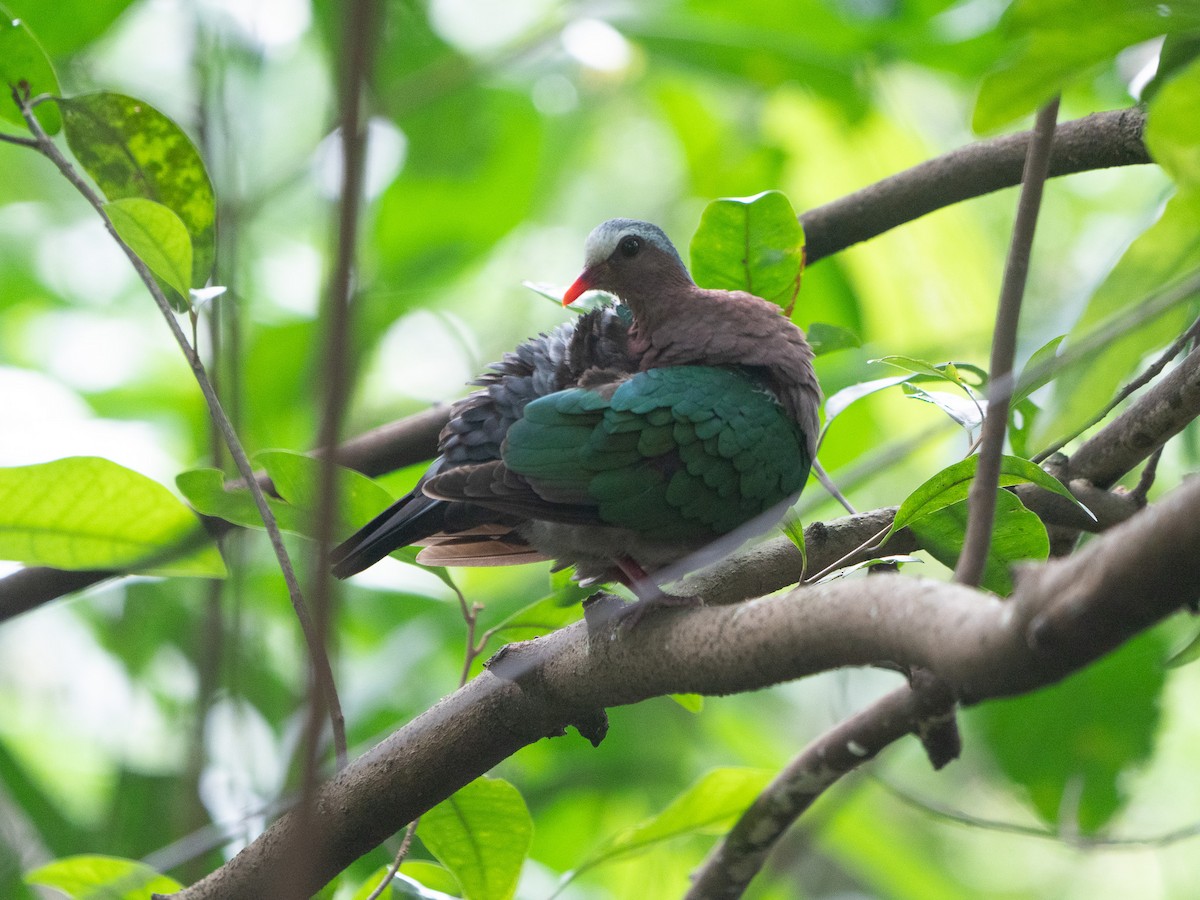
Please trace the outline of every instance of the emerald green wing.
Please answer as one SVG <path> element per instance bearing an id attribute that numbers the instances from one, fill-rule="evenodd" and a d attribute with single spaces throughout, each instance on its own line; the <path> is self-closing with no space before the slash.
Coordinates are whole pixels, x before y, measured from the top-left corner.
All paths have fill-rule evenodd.
<path id="1" fill-rule="evenodd" d="M 549 502 L 595 507 L 597 521 L 672 540 L 724 534 L 800 492 L 811 468 L 806 438 L 768 393 L 740 371 L 691 366 L 654 369 L 632 376 L 613 391 L 578 388 L 547 395 L 526 405 L 522 419 L 509 428 L 502 452 L 505 467 L 524 477 L 537 493 Z"/>

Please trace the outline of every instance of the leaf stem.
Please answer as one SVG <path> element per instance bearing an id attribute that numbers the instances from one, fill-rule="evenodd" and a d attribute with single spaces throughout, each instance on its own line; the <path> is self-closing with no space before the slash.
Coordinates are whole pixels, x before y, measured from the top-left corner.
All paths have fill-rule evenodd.
<path id="1" fill-rule="evenodd" d="M 184 333 L 168 301 L 149 268 L 117 233 L 104 208 L 104 202 L 54 144 L 34 116 L 26 96 L 14 88 L 12 94 L 34 138 L 35 149 L 51 161 L 98 213 L 110 235 L 128 258 L 157 305 L 191 369 L 234 464 L 250 490 L 262 519 L 285 580 L 290 598 L 306 641 L 315 680 L 320 685 L 330 712 L 336 742 L 345 743 L 344 725 L 331 667 L 323 645 L 319 640 L 275 518 L 257 481 L 245 451 L 222 407 L 201 360 Z"/>
<path id="2" fill-rule="evenodd" d="M 1053 145 L 1059 102 L 1057 96 L 1039 110 L 1025 163 L 1022 188 L 998 305 L 991 357 L 987 412 L 981 431 L 978 467 L 968 495 L 969 514 L 963 549 L 955 573 L 955 580 L 967 586 L 978 586 L 983 576 L 992 536 L 1002 454 L 1008 419 L 1018 323 L 1028 272 L 1034 234 Z"/>

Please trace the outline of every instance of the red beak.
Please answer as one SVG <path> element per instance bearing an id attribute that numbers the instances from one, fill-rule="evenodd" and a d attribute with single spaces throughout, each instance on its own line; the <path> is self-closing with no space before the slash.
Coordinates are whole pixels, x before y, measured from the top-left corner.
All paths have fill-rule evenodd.
<path id="1" fill-rule="evenodd" d="M 588 271 L 583 272 L 567 290 L 563 297 L 563 307 L 569 305 L 579 298 L 582 294 L 591 289 L 591 286 L 588 279 Z"/>

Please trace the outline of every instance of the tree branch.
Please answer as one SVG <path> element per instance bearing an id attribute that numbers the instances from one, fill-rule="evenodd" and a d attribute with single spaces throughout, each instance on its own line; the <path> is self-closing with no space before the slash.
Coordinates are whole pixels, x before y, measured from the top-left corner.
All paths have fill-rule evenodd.
<path id="1" fill-rule="evenodd" d="M 837 667 L 890 662 L 927 669 L 963 703 L 1022 693 L 1059 680 L 1200 595 L 1200 481 L 1195 479 L 1068 558 L 1023 568 L 1014 597 L 1007 601 L 958 585 L 898 576 L 835 581 L 797 589 L 786 595 L 732 606 L 663 611 L 649 615 L 632 631 L 590 630 L 584 621 L 496 654 L 489 669 L 357 759 L 318 792 L 317 816 L 308 823 L 323 854 L 314 867 L 321 875 L 305 887 L 310 893 L 403 825 L 525 745 L 593 719 L 598 710 L 670 693 L 724 694 L 755 689 Z M 281 851 L 298 819 L 287 813 L 230 863 L 175 896 L 183 900 L 269 897 L 289 859 Z"/>
<path id="2" fill-rule="evenodd" d="M 943 207 L 1020 183 L 1031 132 L 1021 132 L 978 142 L 953 150 L 825 205 L 806 212 L 799 218 L 805 229 L 807 260 L 811 263 Z M 1145 121 L 1145 111 L 1137 107 L 1099 113 L 1061 125 L 1055 136 L 1049 171 L 1052 177 L 1111 167 L 1152 163 L 1142 137 Z"/>
<path id="3" fill-rule="evenodd" d="M 970 586 L 979 586 L 985 568 L 993 531 L 996 495 L 1008 422 L 1019 317 L 1026 284 L 1034 237 L 1055 131 L 1059 102 L 1057 97 L 1039 111 L 1024 168 L 1023 184 L 1002 284 L 992 343 L 987 412 L 982 426 L 976 474 L 970 485 L 968 498 L 969 516 L 962 550 L 955 571 L 955 580 Z"/>

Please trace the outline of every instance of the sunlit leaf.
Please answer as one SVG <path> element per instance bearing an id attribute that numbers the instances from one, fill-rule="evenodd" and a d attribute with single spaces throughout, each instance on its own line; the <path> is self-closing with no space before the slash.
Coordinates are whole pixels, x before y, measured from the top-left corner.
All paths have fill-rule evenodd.
<path id="1" fill-rule="evenodd" d="M 981 730 L 990 751 L 1008 777 L 1025 788 L 1039 817 L 1069 832 L 1097 833 L 1107 824 L 1129 796 L 1132 774 L 1151 757 L 1159 724 L 1161 696 L 1165 680 L 1163 639 L 1156 631 L 1138 637 L 1106 657 L 1057 684 L 1019 698 L 992 701 L 969 712 L 968 724 Z"/>
<path id="2" fill-rule="evenodd" d="M 56 96 L 61 92 L 54 69 L 38 41 L 25 22 L 4 5 L 0 5 L 0 118 L 25 126 L 25 121 L 10 92 L 15 88 L 25 93 L 32 99 L 44 94 Z M 39 123 L 49 134 L 57 133 L 61 126 L 61 116 L 53 103 L 42 103 L 34 110 Z"/>
<path id="3" fill-rule="evenodd" d="M 41 464 L 0 469 L 0 559 L 73 570 L 107 569 L 165 575 L 221 577 L 226 573 L 221 557 L 192 512 L 159 483 L 103 458 L 74 457 Z"/>
<path id="4" fill-rule="evenodd" d="M 186 227 L 176 214 L 163 205 L 150 200 L 132 197 L 105 203 L 105 211 L 120 237 L 157 276 L 175 289 L 181 298 L 188 298 L 192 268 L 192 245 Z"/>
<path id="5" fill-rule="evenodd" d="M 1014 588 L 1009 569 L 1016 562 L 1045 560 L 1049 553 L 1049 542 L 1045 525 L 1036 514 L 1028 510 L 1012 492 L 998 490 L 992 535 L 981 583 L 983 587 L 1002 596 L 1010 594 Z M 922 516 L 908 525 L 924 550 L 948 567 L 954 568 L 962 549 L 968 517 L 968 503 L 961 501 Z"/>
<path id="6" fill-rule="evenodd" d="M 59 859 L 33 870 L 25 876 L 27 883 L 57 889 L 73 900 L 149 900 L 152 894 L 171 894 L 183 889 L 181 884 L 137 861 L 97 855 L 81 855 Z"/>
<path id="7" fill-rule="evenodd" d="M 751 197 L 718 199 L 708 204 L 690 244 L 692 276 L 701 287 L 746 291 L 778 304 L 789 316 L 796 298 L 804 265 L 804 234 L 795 213 L 785 195 L 777 191 L 768 191 Z"/>
<path id="8" fill-rule="evenodd" d="M 457 879 L 467 900 L 508 900 L 515 892 L 517 881 L 532 839 L 532 821 L 524 801 L 517 789 L 506 781 L 486 777 L 475 780 L 423 815 L 419 830 L 420 839 L 430 851 Z"/>
<path id="9" fill-rule="evenodd" d="M 211 181 L 195 145 L 174 121 L 142 100 L 111 92 L 94 92 L 61 101 L 65 134 L 71 149 L 81 166 L 91 175 L 107 199 L 144 198 L 158 202 L 173 211 L 187 228 L 193 250 L 189 287 L 204 287 L 211 273 L 215 256 L 215 201 Z"/>

